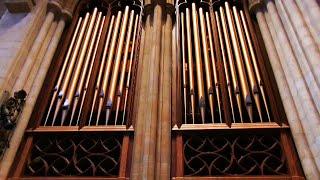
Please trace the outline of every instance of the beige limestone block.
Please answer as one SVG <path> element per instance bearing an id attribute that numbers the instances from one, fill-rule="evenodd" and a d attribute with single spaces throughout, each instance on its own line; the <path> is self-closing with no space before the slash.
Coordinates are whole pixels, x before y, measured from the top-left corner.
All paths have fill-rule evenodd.
<path id="1" fill-rule="evenodd" d="M 291 92 L 299 113 L 303 116 L 299 119 L 306 124 L 304 131 L 308 140 L 310 146 L 313 144 L 318 144 L 315 137 L 319 137 L 319 116 L 314 105 L 301 72 L 295 58 L 285 31 L 275 6 L 274 2 L 267 0 L 267 7 L 268 13 L 265 14 L 270 15 L 271 22 L 269 26 L 272 35 L 275 42 L 276 47 L 281 60 L 281 65 L 285 73 Z M 317 151 L 313 151 L 316 149 L 311 148 L 311 151 L 314 157 L 317 155 Z M 319 171 L 319 159 L 315 159 L 317 167 Z M 277 28 L 276 30 L 271 31 L 270 27 Z"/>
<path id="2" fill-rule="evenodd" d="M 48 12 L 48 13 L 45 20 L 37 37 L 27 57 L 23 68 L 16 82 L 15 83 L 13 90 L 16 91 L 18 91 L 22 89 L 26 81 L 34 63 L 38 53 L 46 36 L 49 29 L 54 18 L 54 14 L 52 12 Z"/>
<path id="3" fill-rule="evenodd" d="M 279 88 L 280 95 L 285 109 L 290 127 L 297 149 L 299 156 L 304 171 L 307 178 L 312 179 L 319 178 L 320 175 L 316 166 L 306 139 L 297 110 L 295 105 L 286 80 L 285 75 L 281 66 L 279 57 L 277 53 L 276 48 L 273 41 L 265 18 L 262 10 L 257 10 L 256 15 L 257 19 L 260 29 L 266 48 L 273 71 L 275 75 L 276 81 Z"/>

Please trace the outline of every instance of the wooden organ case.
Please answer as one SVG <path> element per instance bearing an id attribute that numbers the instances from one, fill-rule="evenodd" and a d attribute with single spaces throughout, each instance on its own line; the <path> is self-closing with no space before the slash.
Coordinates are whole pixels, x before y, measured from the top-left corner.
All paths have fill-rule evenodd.
<path id="1" fill-rule="evenodd" d="M 101 0 L 81 0 L 77 6 L 76 12 L 70 25 L 65 32 L 63 39 L 60 43 L 53 62 L 50 67 L 28 127 L 25 133 L 24 140 L 19 150 L 20 155 L 16 155 L 16 162 L 11 171 L 11 177 L 16 178 L 37 179 L 50 178 L 55 179 L 59 177 L 68 178 L 96 178 L 125 179 L 129 177 L 131 156 L 133 143 L 134 123 L 131 116 L 137 69 L 141 29 L 142 13 L 143 4 L 138 0 L 128 0 L 124 1 L 114 0 L 105 1 Z"/>
<path id="2" fill-rule="evenodd" d="M 177 0 L 176 5 L 177 60 L 175 64 L 177 70 L 173 72 L 173 83 L 178 84 L 178 88 L 172 90 L 174 99 L 172 104 L 173 108 L 172 137 L 172 179 L 279 179 L 304 178 L 291 136 L 279 95 L 258 28 L 249 13 L 247 0 L 198 0 Z"/>

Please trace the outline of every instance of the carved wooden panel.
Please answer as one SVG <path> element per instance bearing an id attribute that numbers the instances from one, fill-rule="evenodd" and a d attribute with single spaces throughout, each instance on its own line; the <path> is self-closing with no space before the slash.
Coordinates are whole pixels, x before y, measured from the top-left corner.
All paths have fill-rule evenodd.
<path id="1" fill-rule="evenodd" d="M 288 170 L 284 153 L 281 148 L 279 137 L 275 135 L 231 135 L 233 134 L 225 135 L 222 134 L 217 136 L 215 135 L 210 136 L 206 135 L 202 135 L 186 136 L 184 140 L 184 144 L 183 148 L 184 152 L 184 156 L 185 176 L 214 176 L 221 175 L 225 176 L 236 175 L 288 175 Z"/>
<path id="2" fill-rule="evenodd" d="M 120 157 L 122 140 L 122 136 L 109 136 L 101 135 L 97 136 L 91 135 L 71 135 L 67 136 L 63 135 L 45 135 L 47 136 L 40 137 L 35 140 L 29 157 L 26 164 L 25 173 L 26 176 L 105 176 L 118 176 L 119 172 Z"/>

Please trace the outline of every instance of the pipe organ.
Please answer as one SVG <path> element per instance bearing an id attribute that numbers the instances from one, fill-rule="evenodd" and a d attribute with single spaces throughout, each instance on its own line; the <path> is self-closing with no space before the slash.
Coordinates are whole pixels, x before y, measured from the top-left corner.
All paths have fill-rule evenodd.
<path id="1" fill-rule="evenodd" d="M 210 10 L 208 2 L 204 1 L 190 3 L 184 2 L 180 3 L 178 17 L 180 25 L 179 31 L 181 47 L 181 57 L 183 97 L 183 107 L 184 119 L 182 123 L 186 124 L 225 123 L 230 120 L 235 123 L 274 122 L 271 112 L 264 81 L 261 77 L 258 59 L 256 55 L 256 51 L 253 47 L 252 40 L 247 25 L 247 20 L 243 11 L 236 6 L 232 6 L 228 3 L 226 3 L 215 10 Z M 227 102 L 223 102 L 222 96 L 221 91 L 226 91 L 221 85 L 226 85 Z M 229 113 L 232 119 L 225 119 L 222 113 Z M 227 104 L 230 108 L 230 111 L 224 111 L 223 103 Z M 214 44 L 215 40 L 219 44 Z M 219 46 L 218 50 L 215 46 Z M 222 56 L 218 57 L 218 53 Z M 223 75 L 223 78 L 218 77 Z"/>
<path id="2" fill-rule="evenodd" d="M 274 79 L 257 27 L 249 12 L 247 0 L 170 0 L 160 1 L 152 0 L 143 2 L 139 0 L 80 0 L 76 7 L 75 15 L 63 36 L 49 69 L 26 130 L 19 151 L 23 157 L 17 157 L 10 174 L 14 178 L 67 178 L 154 179 L 165 177 L 176 179 L 210 178 L 216 179 L 244 178 L 289 179 L 303 176 L 299 162 Z"/>
<path id="3" fill-rule="evenodd" d="M 77 20 L 77 25 L 73 32 L 72 39 L 68 46 L 67 52 L 64 56 L 64 60 L 54 87 L 52 90 L 53 94 L 50 100 L 50 104 L 41 123 L 42 126 L 77 126 L 82 123 L 88 126 L 109 125 L 126 125 L 127 121 L 126 112 L 128 108 L 128 95 L 136 59 L 135 58 L 137 46 L 136 40 L 140 21 L 140 11 L 125 5 L 124 9 L 115 11 L 108 17 L 96 8 L 92 11 L 87 12 Z M 107 34 L 105 39 L 101 58 L 97 59 L 97 52 L 101 39 L 101 34 L 103 29 L 107 29 Z M 88 85 L 93 85 L 95 88 L 89 89 Z M 98 68 L 94 68 L 95 64 Z"/>

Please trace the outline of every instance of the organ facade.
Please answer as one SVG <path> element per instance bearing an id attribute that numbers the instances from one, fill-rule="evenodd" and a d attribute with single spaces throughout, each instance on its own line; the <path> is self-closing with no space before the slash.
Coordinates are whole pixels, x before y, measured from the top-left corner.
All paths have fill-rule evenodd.
<path id="1" fill-rule="evenodd" d="M 1 76 L 0 102 L 1 154 L 0 173 L 1 179 L 206 179 L 318 179 L 320 166 L 319 154 L 320 92 L 320 67 L 319 24 L 316 19 L 320 17 L 319 2 L 315 0 L 302 1 L 290 0 L 98 0 L 26 0 L 19 2 L 11 1 L 5 2 L 11 10 L 4 13 L 0 21 L 0 56 L 6 65 Z M 14 12 L 15 6 L 20 9 Z"/>

